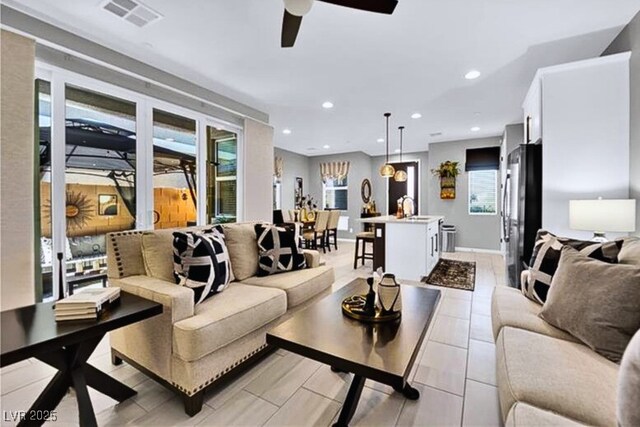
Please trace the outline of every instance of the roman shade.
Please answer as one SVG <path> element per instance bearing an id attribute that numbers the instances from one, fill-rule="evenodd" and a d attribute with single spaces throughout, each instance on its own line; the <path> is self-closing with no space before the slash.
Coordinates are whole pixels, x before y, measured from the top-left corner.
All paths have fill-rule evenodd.
<path id="1" fill-rule="evenodd" d="M 465 171 L 499 170 L 500 166 L 500 146 L 495 146 L 493 147 L 486 147 L 474 149 L 466 149 L 466 158 Z"/>
<path id="2" fill-rule="evenodd" d="M 330 179 L 339 180 L 347 176 L 349 171 L 350 166 L 350 162 L 347 161 L 343 162 L 334 162 L 320 163 L 320 173 L 323 183 L 326 183 Z"/>

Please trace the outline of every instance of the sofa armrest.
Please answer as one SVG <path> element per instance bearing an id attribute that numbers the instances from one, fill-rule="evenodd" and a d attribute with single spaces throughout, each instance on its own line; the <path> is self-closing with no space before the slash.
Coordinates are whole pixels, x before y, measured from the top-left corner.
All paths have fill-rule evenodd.
<path id="1" fill-rule="evenodd" d="M 307 268 L 315 268 L 320 266 L 320 254 L 317 250 L 312 250 L 304 249 L 303 251 L 305 258 L 307 266 Z"/>
<path id="2" fill-rule="evenodd" d="M 122 290 L 159 303 L 170 310 L 171 314 L 172 323 L 194 316 L 194 293 L 190 288 L 183 286 L 179 286 L 170 282 L 144 275 L 137 275 L 125 277 L 120 279 L 110 280 L 110 286 L 118 286 Z"/>

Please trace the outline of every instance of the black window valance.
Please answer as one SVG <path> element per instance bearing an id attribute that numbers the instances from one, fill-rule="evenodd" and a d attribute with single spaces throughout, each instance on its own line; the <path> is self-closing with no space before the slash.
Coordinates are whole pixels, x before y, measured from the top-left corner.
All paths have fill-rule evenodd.
<path id="1" fill-rule="evenodd" d="M 465 171 L 495 170 L 500 169 L 500 146 L 495 146 L 491 147 L 486 147 L 474 149 L 466 149 L 466 156 Z"/>

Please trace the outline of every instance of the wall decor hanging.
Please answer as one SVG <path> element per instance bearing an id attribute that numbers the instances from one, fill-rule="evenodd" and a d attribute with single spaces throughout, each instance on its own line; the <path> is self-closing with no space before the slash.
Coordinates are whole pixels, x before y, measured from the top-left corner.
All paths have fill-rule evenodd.
<path id="1" fill-rule="evenodd" d="M 66 193 L 66 206 L 65 213 L 68 229 L 79 229 L 83 227 L 94 217 L 93 213 L 95 208 L 93 203 L 90 202 L 87 195 L 72 191 Z"/>
<path id="2" fill-rule="evenodd" d="M 434 175 L 440 179 L 440 185 L 441 189 L 440 194 L 440 199 L 455 199 L 456 193 L 456 178 L 461 172 L 459 166 L 459 162 L 445 161 L 438 168 L 431 171 Z"/>
<path id="3" fill-rule="evenodd" d="M 303 178 L 301 177 L 296 177 L 295 179 L 294 196 L 294 206 L 298 209 L 302 208 L 303 190 Z"/>
<path id="4" fill-rule="evenodd" d="M 98 197 L 98 215 L 103 216 L 113 216 L 118 215 L 118 202 L 117 195 L 109 194 L 99 194 Z"/>

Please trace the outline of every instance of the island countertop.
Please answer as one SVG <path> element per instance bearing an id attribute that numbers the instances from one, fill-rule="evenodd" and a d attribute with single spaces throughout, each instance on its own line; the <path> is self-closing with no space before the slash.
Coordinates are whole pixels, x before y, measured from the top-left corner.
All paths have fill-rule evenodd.
<path id="1" fill-rule="evenodd" d="M 399 219 L 392 215 L 385 216 L 373 217 L 357 219 L 360 223 L 382 223 L 405 224 L 426 224 L 439 221 L 444 219 L 444 216 L 439 216 L 431 215 L 427 216 L 417 215 L 412 217 Z"/>

